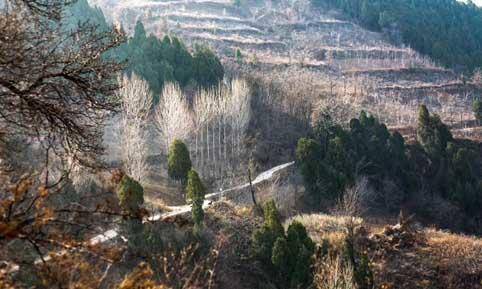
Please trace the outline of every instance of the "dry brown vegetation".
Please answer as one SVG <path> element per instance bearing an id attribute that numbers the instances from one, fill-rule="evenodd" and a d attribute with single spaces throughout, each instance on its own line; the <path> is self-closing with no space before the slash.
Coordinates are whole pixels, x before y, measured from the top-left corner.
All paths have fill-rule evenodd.
<path id="1" fill-rule="evenodd" d="M 386 225 L 381 229 L 380 219 L 374 224 L 366 223 L 359 219 L 363 234 L 358 235 L 359 246 L 365 247 L 369 255 L 374 273 L 376 288 L 481 288 L 482 274 L 482 242 L 480 238 L 455 234 L 434 229 L 427 229 L 419 228 L 415 225 L 410 233 L 403 229 L 403 223 L 392 226 Z M 325 240 L 336 252 L 342 252 L 346 234 L 346 221 L 350 217 L 314 214 L 298 216 L 293 219 L 304 224 L 312 237 L 320 244 Z M 330 256 L 317 265 L 318 288 L 344 288 L 346 287 L 327 286 L 326 283 L 333 279 L 345 280 L 350 269 L 337 257 Z"/>

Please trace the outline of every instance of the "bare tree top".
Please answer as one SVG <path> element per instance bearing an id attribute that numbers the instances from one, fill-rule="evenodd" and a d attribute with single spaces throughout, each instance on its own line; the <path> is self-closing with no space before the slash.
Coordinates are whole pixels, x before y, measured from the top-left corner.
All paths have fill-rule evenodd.
<path id="1" fill-rule="evenodd" d="M 56 0 L 44 1 L 14 0 L 7 3 L 8 8 L 4 10 L 0 22 L 0 129 L 10 134 L 21 134 L 41 140 L 46 138 L 53 139 L 60 144 L 63 150 L 75 155 L 76 160 L 85 160 L 102 152 L 101 139 L 103 122 L 107 114 L 116 110 L 118 106 L 115 94 L 118 88 L 117 75 L 123 69 L 120 64 L 103 56 L 105 52 L 117 46 L 124 41 L 124 35 L 117 30 L 107 31 L 99 31 L 94 25 L 82 24 L 75 31 L 65 32 L 60 25 L 54 23 L 47 25 L 48 19 L 56 17 L 66 5 L 66 1 Z"/>

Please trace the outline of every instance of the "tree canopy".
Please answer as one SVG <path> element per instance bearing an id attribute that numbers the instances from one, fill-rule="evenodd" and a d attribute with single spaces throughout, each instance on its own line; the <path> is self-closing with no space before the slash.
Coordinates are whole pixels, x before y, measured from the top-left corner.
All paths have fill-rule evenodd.
<path id="1" fill-rule="evenodd" d="M 120 182 L 117 194 L 119 199 L 119 204 L 123 210 L 132 216 L 136 216 L 139 212 L 141 206 L 144 202 L 144 191 L 142 186 L 136 181 L 130 177 L 126 175 L 124 175 Z"/>
<path id="2" fill-rule="evenodd" d="M 261 261 L 266 270 L 271 273 L 276 281 L 285 288 L 306 288 L 311 284 L 312 278 L 312 274 L 311 265 L 315 247 L 314 243 L 309 236 L 304 226 L 300 223 L 296 221 L 290 224 L 286 232 L 282 226 L 280 216 L 274 201 L 269 201 L 264 208 L 264 223 L 262 227 L 253 233 L 253 253 L 256 258 Z"/>

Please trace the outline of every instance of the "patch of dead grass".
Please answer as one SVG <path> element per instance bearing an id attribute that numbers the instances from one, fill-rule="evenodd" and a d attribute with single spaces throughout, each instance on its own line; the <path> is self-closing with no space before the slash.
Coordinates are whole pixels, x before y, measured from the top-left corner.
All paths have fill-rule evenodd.
<path id="1" fill-rule="evenodd" d="M 332 248 L 342 250 L 347 232 L 347 224 L 352 221 L 351 217 L 345 216 L 336 216 L 324 214 L 305 214 L 293 217 L 287 220 L 284 225 L 287 228 L 293 221 L 297 221 L 304 225 L 311 238 L 318 244 L 322 244 L 324 240 L 328 241 Z M 354 221 L 356 225 L 361 225 L 364 221 L 360 218 L 355 218 Z"/>

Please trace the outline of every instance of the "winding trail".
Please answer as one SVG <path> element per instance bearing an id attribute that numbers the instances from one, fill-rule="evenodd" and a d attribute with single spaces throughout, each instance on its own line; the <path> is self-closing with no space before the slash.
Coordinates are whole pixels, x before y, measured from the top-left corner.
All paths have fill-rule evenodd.
<path id="1" fill-rule="evenodd" d="M 191 211 L 191 205 L 183 205 L 181 206 L 167 206 L 171 211 L 165 213 L 153 215 L 143 220 L 143 223 L 161 221 L 167 218 L 185 214 Z M 261 173 L 251 182 L 253 186 L 273 178 L 274 174 L 295 164 L 295 162 L 284 163 Z M 205 209 L 209 207 L 214 203 L 213 201 L 218 197 L 244 189 L 250 186 L 249 182 L 241 185 L 237 186 L 215 193 L 208 194 L 205 196 L 205 200 L 202 207 Z M 88 242 L 91 246 L 103 243 L 118 237 L 125 239 L 119 232 L 117 229 L 110 229 L 91 238 Z M 38 259 L 34 262 L 37 264 L 51 260 L 51 255 L 48 255 Z M 69 252 L 65 249 L 55 253 L 60 256 Z M 15 265 L 10 272 L 15 272 L 19 270 L 19 266 Z"/>
<path id="2" fill-rule="evenodd" d="M 181 206 L 167 206 L 171 210 L 165 213 L 153 215 L 145 219 L 144 222 L 153 222 L 180 215 L 187 213 L 191 211 L 191 205 L 183 205 Z M 279 165 L 261 173 L 252 181 L 252 185 L 256 185 L 260 183 L 271 179 L 274 175 L 276 173 L 295 164 L 294 162 L 290 162 L 280 165 Z M 203 204 L 204 210 L 213 204 L 213 200 L 220 196 L 237 191 L 244 189 L 250 186 L 249 182 L 241 185 L 231 188 L 215 193 L 208 194 L 205 196 L 205 200 Z M 110 229 L 90 239 L 90 244 L 94 245 L 108 241 L 119 236 L 119 232 L 115 229 Z"/>

